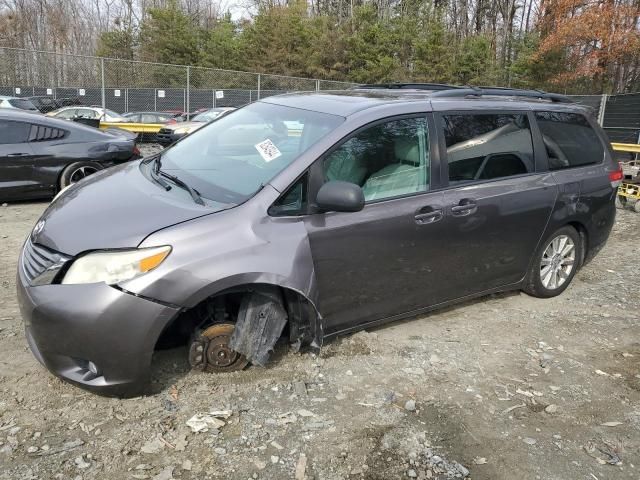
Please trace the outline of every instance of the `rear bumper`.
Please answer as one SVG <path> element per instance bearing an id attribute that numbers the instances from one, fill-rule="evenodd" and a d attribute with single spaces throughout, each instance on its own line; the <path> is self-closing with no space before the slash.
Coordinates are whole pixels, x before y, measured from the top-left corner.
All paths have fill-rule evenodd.
<path id="1" fill-rule="evenodd" d="M 615 200 L 617 189 L 613 189 L 609 198 L 600 210 L 594 212 L 588 229 L 587 248 L 584 264 L 590 263 L 605 245 L 609 237 L 614 225 L 617 212 L 615 205 Z"/>
<path id="2" fill-rule="evenodd" d="M 54 374 L 85 389 L 104 395 L 125 396 L 134 396 L 145 392 L 149 385 L 151 360 L 157 338 L 168 323 L 180 310 L 128 294 L 104 284 L 29 286 L 20 266 L 17 281 L 18 300 L 25 327 L 27 342 L 35 357 Z"/>

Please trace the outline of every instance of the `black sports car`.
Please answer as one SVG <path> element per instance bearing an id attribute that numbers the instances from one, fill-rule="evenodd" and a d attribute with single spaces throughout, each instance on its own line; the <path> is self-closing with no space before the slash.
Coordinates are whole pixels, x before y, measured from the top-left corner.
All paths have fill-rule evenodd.
<path id="1" fill-rule="evenodd" d="M 140 154 L 135 144 L 135 135 L 120 129 L 102 131 L 76 123 L 10 109 L 0 109 L 0 201 L 21 200 L 52 197 L 61 189 L 97 171 L 116 164 L 139 158 Z"/>

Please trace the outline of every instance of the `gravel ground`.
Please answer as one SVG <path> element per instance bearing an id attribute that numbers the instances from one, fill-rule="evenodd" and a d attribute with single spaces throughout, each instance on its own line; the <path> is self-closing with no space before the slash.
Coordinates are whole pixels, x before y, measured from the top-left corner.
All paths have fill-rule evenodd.
<path id="1" fill-rule="evenodd" d="M 189 372 L 184 348 L 158 352 L 154 361 L 154 395 L 124 401 L 92 395 L 60 381 L 41 367 L 27 349 L 15 296 L 15 274 L 18 249 L 47 203 L 24 203 L 0 208 L 0 480 L 42 479 L 380 479 L 411 478 L 536 479 L 585 479 L 640 478 L 640 340 L 638 278 L 640 215 L 621 211 L 609 243 L 596 259 L 577 275 L 571 287 L 560 297 L 543 301 L 518 293 L 491 296 L 419 318 L 340 339 L 324 347 L 319 358 L 309 353 L 294 354 L 281 347 L 268 367 L 220 375 Z M 213 412 L 207 432 L 193 433 L 187 423 L 194 415 Z"/>

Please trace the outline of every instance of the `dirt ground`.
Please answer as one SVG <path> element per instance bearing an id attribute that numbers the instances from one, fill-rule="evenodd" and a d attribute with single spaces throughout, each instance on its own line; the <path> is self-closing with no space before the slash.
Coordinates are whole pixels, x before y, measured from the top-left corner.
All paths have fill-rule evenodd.
<path id="1" fill-rule="evenodd" d="M 369 479 L 424 478 L 519 479 L 589 479 L 640 478 L 640 279 L 638 272 L 640 253 L 640 214 L 620 211 L 610 242 L 597 258 L 578 274 L 570 288 L 562 296 L 544 301 L 516 293 L 492 296 L 423 317 L 341 339 L 324 347 L 319 358 L 310 353 L 294 354 L 281 348 L 267 369 L 254 367 L 234 374 L 216 375 L 188 372 L 183 348 L 158 353 L 154 363 L 154 395 L 126 400 L 101 398 L 60 381 L 39 365 L 26 346 L 15 294 L 16 261 L 20 246 L 47 203 L 0 206 L 0 480 L 43 479 Z M 224 426 L 195 434 L 185 423 L 196 414 L 226 409 L 232 411 Z"/>

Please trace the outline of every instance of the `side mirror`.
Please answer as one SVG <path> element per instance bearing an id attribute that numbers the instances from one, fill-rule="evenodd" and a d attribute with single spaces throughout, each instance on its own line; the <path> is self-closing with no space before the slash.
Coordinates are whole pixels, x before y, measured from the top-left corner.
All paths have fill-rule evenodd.
<path id="1" fill-rule="evenodd" d="M 319 209 L 323 211 L 354 212 L 362 210 L 365 202 L 363 191 L 358 185 L 348 182 L 335 180 L 325 183 L 320 189 L 317 194 L 316 203 Z"/>

